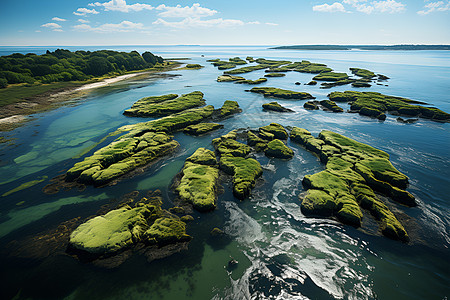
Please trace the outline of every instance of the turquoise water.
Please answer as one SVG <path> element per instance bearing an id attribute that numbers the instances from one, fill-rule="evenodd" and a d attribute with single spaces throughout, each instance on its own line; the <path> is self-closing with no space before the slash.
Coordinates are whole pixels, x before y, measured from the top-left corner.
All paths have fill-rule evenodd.
<path id="1" fill-rule="evenodd" d="M 288 143 L 295 153 L 293 160 L 282 161 L 257 155 L 265 173 L 254 190 L 251 198 L 241 202 L 232 196 L 229 183 L 223 183 L 225 192 L 219 196 L 217 211 L 206 214 L 194 213 L 195 221 L 189 225 L 188 233 L 195 236 L 187 251 L 150 264 L 137 254 L 115 270 L 104 270 L 80 263 L 66 255 L 54 255 L 42 260 L 21 259 L 5 255 L 1 255 L 2 298 L 10 298 L 19 293 L 19 299 L 124 299 L 338 299 L 444 299 L 450 295 L 449 235 L 450 223 L 450 125 L 423 120 L 407 125 L 399 123 L 390 114 L 384 123 L 355 114 L 336 114 L 320 111 L 303 110 L 303 101 L 276 101 L 297 112 L 290 114 L 263 112 L 260 106 L 268 101 L 259 95 L 246 92 L 247 86 L 214 81 L 221 72 L 208 63 L 207 59 L 251 56 L 271 59 L 308 60 L 327 64 L 336 71 L 347 72 L 349 67 L 361 67 L 389 76 L 388 86 L 373 86 L 367 90 L 424 101 L 450 113 L 450 53 L 445 51 L 303 51 L 269 50 L 265 47 L 132 46 L 110 49 L 128 51 L 151 51 L 164 57 L 190 57 L 192 62 L 204 65 L 202 70 L 169 71 L 179 77 L 132 80 L 96 90 L 84 98 L 56 110 L 36 115 L 28 124 L 6 135 L 14 139 L 14 145 L 2 145 L 0 151 L 0 195 L 30 181 L 48 176 L 47 180 L 27 189 L 0 198 L 0 245 L 38 233 L 78 216 L 85 217 L 93 214 L 104 204 L 134 190 L 161 189 L 166 207 L 170 207 L 173 196 L 169 188 L 173 177 L 179 172 L 185 159 L 199 147 L 210 147 L 211 139 L 237 128 L 256 128 L 272 122 L 305 128 L 316 134 L 325 129 L 332 130 L 390 153 L 393 165 L 410 178 L 409 190 L 416 198 L 419 205 L 410 209 L 391 202 L 390 207 L 402 215 L 412 242 L 407 245 L 345 226 L 334 221 L 306 218 L 300 211 L 298 196 L 302 191 L 301 178 L 325 168 L 315 156 L 297 145 Z M 237 100 L 243 109 L 242 113 L 222 122 L 224 129 L 199 138 L 189 137 L 177 132 L 175 139 L 182 145 L 176 155 L 149 168 L 146 172 L 107 188 L 63 191 L 53 195 L 45 195 L 41 190 L 53 178 L 84 158 L 80 154 L 94 147 L 87 155 L 110 142 L 111 138 L 96 146 L 98 141 L 120 126 L 149 120 L 122 116 L 122 112 L 139 98 L 170 93 L 187 93 L 200 89 L 205 95 L 206 103 L 219 107 L 226 100 Z M 308 92 L 322 101 L 330 91 L 344 91 L 352 88 L 348 86 L 325 89 L 304 85 L 312 79 L 312 74 L 289 72 L 285 77 L 271 78 L 260 86 L 271 86 Z M 226 244 L 219 244 L 209 239 L 209 231 L 214 227 L 221 227 L 232 238 Z M 239 261 L 238 268 L 230 272 L 225 268 L 231 256 Z M 243 75 L 249 79 L 256 79 L 265 75 L 263 70 Z"/>

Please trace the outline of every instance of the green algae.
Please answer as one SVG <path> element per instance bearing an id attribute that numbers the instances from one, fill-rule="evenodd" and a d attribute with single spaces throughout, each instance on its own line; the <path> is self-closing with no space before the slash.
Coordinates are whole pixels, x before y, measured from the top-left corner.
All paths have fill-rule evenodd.
<path id="1" fill-rule="evenodd" d="M 286 76 L 285 74 L 281 73 L 270 73 L 263 75 L 266 77 L 282 77 Z"/>
<path id="2" fill-rule="evenodd" d="M 288 134 L 283 126 L 277 123 L 271 123 L 270 125 L 264 126 L 259 128 L 259 133 L 263 135 L 263 137 L 267 137 L 266 139 L 272 140 L 273 138 L 278 139 L 285 140 L 287 139 L 289 135 Z"/>
<path id="3" fill-rule="evenodd" d="M 218 173 L 216 157 L 213 151 L 203 148 L 199 148 L 187 159 L 181 172 L 182 176 L 179 183 L 175 189 L 182 201 L 192 204 L 195 209 L 199 211 L 208 211 L 216 209 Z"/>
<path id="4" fill-rule="evenodd" d="M 71 233 L 69 243 L 72 248 L 97 255 L 113 255 L 130 248 L 141 242 L 148 244 L 157 244 L 161 246 L 171 243 L 186 242 L 192 238 L 186 234 L 185 223 L 175 216 L 161 209 L 162 201 L 161 197 L 151 197 L 150 199 L 144 198 L 132 207 L 129 205 L 124 205 L 105 214 L 90 219 L 80 225 Z"/>
<path id="5" fill-rule="evenodd" d="M 252 85 L 259 84 L 266 82 L 267 82 L 267 78 L 258 78 L 260 79 L 252 80 L 243 80 L 235 81 L 235 83 L 240 84 L 248 84 Z"/>
<path id="6" fill-rule="evenodd" d="M 171 94 L 157 97 L 147 97 L 139 100 L 129 109 L 124 111 L 124 115 L 139 117 L 166 116 L 176 113 L 192 108 L 202 106 L 205 104 L 205 100 L 203 98 L 203 93 L 196 91 L 191 93 L 183 95 L 179 97 L 174 97 L 175 94 Z"/>
<path id="7" fill-rule="evenodd" d="M 277 102 L 269 102 L 271 103 L 266 103 L 262 105 L 262 106 L 264 110 L 268 110 L 280 112 L 293 112 L 293 110 L 286 108 L 282 106 Z"/>
<path id="8" fill-rule="evenodd" d="M 362 214 L 361 208 L 367 209 L 379 222 L 381 233 L 388 237 L 406 242 L 410 240 L 404 228 L 385 204 L 375 195 L 374 190 L 389 197 L 396 202 L 410 206 L 416 205 L 413 196 L 404 190 L 408 183 L 408 178 L 389 163 L 389 155 L 385 152 L 333 132 L 324 130 L 320 133 L 318 138 L 314 138 L 308 130 L 294 127 L 291 132 L 291 139 L 319 155 L 321 161 L 326 163 L 326 170 L 312 175 L 306 175 L 301 183 L 307 190 L 306 196 L 302 200 L 301 209 L 307 215 L 318 215 L 328 217 L 334 216 L 343 223 L 357 227 L 361 226 Z"/>
<path id="9" fill-rule="evenodd" d="M 346 73 L 328 72 L 323 72 L 313 77 L 313 80 L 320 81 L 336 81 L 348 79 L 348 75 Z"/>
<path id="10" fill-rule="evenodd" d="M 322 100 L 321 102 L 320 100 L 320 105 L 321 105 L 329 110 L 333 112 L 343 112 L 343 109 L 337 105 L 334 101 L 328 100 Z"/>
<path id="11" fill-rule="evenodd" d="M 297 92 L 289 90 L 282 89 L 270 87 L 255 87 L 250 90 L 251 92 L 263 94 L 264 97 L 271 97 L 285 99 L 303 100 L 306 99 L 315 99 L 315 97 L 314 97 L 308 93 L 304 92 Z"/>
<path id="12" fill-rule="evenodd" d="M 187 126 L 183 131 L 185 134 L 194 135 L 196 136 L 208 133 L 212 131 L 220 129 L 224 127 L 223 125 L 215 123 L 198 123 L 198 124 Z"/>
<path id="13" fill-rule="evenodd" d="M 22 184 L 15 188 L 2 194 L 2 197 L 5 197 L 16 192 L 29 188 L 38 184 L 44 181 L 49 177 L 47 176 L 43 176 L 39 179 L 33 180 Z"/>
<path id="14" fill-rule="evenodd" d="M 256 179 L 262 175 L 262 169 L 258 161 L 252 158 L 236 157 L 227 155 L 221 157 L 219 165 L 222 170 L 231 175 L 233 175 L 233 193 L 237 199 L 243 199 L 249 196 L 252 188 L 255 187 Z"/>
<path id="15" fill-rule="evenodd" d="M 224 118 L 232 115 L 238 113 L 242 112 L 242 110 L 239 106 L 238 101 L 226 100 L 222 106 L 218 111 L 219 111 L 219 113 L 218 117 L 220 118 Z"/>
<path id="16" fill-rule="evenodd" d="M 385 95 L 380 93 L 372 92 L 366 92 L 347 91 L 343 92 L 333 92 L 328 95 L 330 100 L 338 102 L 349 102 L 351 105 L 351 110 L 359 113 L 359 114 L 376 118 L 383 120 L 386 118 L 385 113 L 389 112 L 402 115 L 425 118 L 439 122 L 450 122 L 450 114 L 433 107 L 428 107 L 418 104 L 426 104 L 426 103 L 405 98 Z"/>
<path id="17" fill-rule="evenodd" d="M 290 159 L 292 158 L 294 154 L 293 150 L 286 146 L 282 141 L 278 139 L 274 139 L 268 143 L 266 148 L 265 151 L 265 155 L 269 157 L 272 157 L 284 159 Z"/>
<path id="18" fill-rule="evenodd" d="M 376 76 L 373 72 L 366 69 L 356 68 L 349 68 L 352 74 L 353 74 L 360 77 L 367 78 L 372 78 Z"/>

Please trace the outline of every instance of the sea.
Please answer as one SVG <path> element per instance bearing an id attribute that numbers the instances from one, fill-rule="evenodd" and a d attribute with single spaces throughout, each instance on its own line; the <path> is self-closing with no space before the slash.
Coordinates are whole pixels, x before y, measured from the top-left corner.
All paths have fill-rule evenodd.
<path id="1" fill-rule="evenodd" d="M 5 299 L 343 299 L 448 299 L 450 293 L 450 124 L 421 119 L 413 124 L 398 123 L 397 116 L 389 114 L 384 122 L 355 114 L 304 110 L 304 101 L 277 100 L 281 105 L 296 111 L 292 114 L 262 111 L 262 104 L 272 101 L 257 94 L 245 92 L 252 86 L 215 81 L 223 73 L 206 60 L 218 58 L 247 57 L 324 63 L 336 71 L 350 74 L 349 67 L 364 68 L 391 78 L 382 85 L 373 85 L 369 88 L 336 87 L 329 89 L 306 85 L 315 75 L 288 71 L 285 77 L 271 78 L 261 85 L 311 93 L 318 100 L 325 100 L 329 92 L 351 90 L 378 92 L 425 102 L 450 113 L 450 51 L 318 51 L 274 50 L 267 46 L 140 46 L 50 47 L 0 47 L 0 56 L 15 53 L 43 53 L 57 49 L 86 50 L 148 51 L 166 58 L 189 58 L 180 62 L 200 64 L 205 67 L 199 70 L 174 70 L 166 73 L 174 76 L 154 76 L 128 80 L 92 90 L 87 94 L 53 110 L 32 115 L 24 126 L 2 134 L 9 142 L 0 144 L 0 298 Z M 393 165 L 409 177 L 408 191 L 417 199 L 417 207 L 406 207 L 384 199 L 403 222 L 412 242 L 407 244 L 395 241 L 366 230 L 344 225 L 334 220 L 307 217 L 301 213 L 299 196 L 305 191 L 301 182 L 305 175 L 317 173 L 325 168 L 318 158 L 300 146 L 288 141 L 295 154 L 291 160 L 270 159 L 258 153 L 254 156 L 263 166 L 263 173 L 248 199 L 241 201 L 232 196 L 230 181 L 224 180 L 215 211 L 208 213 L 193 212 L 194 221 L 188 224 L 187 231 L 193 238 L 187 250 L 149 263 L 143 255 L 135 254 L 117 268 L 107 269 L 77 260 L 61 251 L 29 258 L 9 249 L 76 217 L 85 218 L 95 214 L 102 206 L 137 190 L 143 197 L 148 190 L 161 190 L 165 209 L 173 206 L 174 195 L 170 185 L 187 158 L 199 147 L 212 149 L 211 140 L 236 128 L 256 129 L 272 122 L 304 128 L 317 135 L 323 130 L 330 130 L 387 152 Z M 175 133 L 174 138 L 182 145 L 176 153 L 132 177 L 125 178 L 115 185 L 99 188 L 61 190 L 55 194 L 44 194 L 43 189 L 51 180 L 111 141 L 97 142 L 121 126 L 151 120 L 124 116 L 122 112 L 140 98 L 172 93 L 183 94 L 201 90 L 207 103 L 218 108 L 227 100 L 237 100 L 243 112 L 221 122 L 225 128 L 200 137 Z M 221 228 L 229 238 L 224 244 L 211 239 L 210 231 L 216 227 Z M 264 69 L 242 75 L 249 80 L 264 77 Z M 41 182 L 23 190 L 8 192 L 34 179 Z M 233 259 L 239 262 L 233 269 L 227 264 Z M 373 222 L 366 213 L 362 224 Z M 339 103 L 346 111 L 350 106 Z"/>

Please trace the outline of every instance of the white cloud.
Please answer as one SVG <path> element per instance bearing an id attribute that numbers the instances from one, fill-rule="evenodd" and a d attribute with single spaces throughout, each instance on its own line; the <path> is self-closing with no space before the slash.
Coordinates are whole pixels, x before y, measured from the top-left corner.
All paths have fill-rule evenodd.
<path id="1" fill-rule="evenodd" d="M 90 21 L 83 19 L 78 19 L 78 22 L 83 23 L 90 23 Z"/>
<path id="2" fill-rule="evenodd" d="M 58 32 L 65 32 L 61 29 L 53 29 L 53 31 Z"/>
<path id="3" fill-rule="evenodd" d="M 42 24 L 41 27 L 49 28 L 52 29 L 56 29 L 61 28 L 61 25 L 60 25 L 56 23 L 44 23 L 46 24 Z"/>
<path id="4" fill-rule="evenodd" d="M 219 19 L 201 20 L 198 18 L 194 18 L 188 17 L 181 21 L 177 22 L 169 22 L 164 20 L 160 18 L 153 22 L 152 24 L 158 25 L 162 25 L 175 28 L 201 27 L 211 27 L 215 26 L 220 27 L 226 27 L 241 26 L 247 24 L 240 20 L 228 19 L 217 18 Z"/>
<path id="5" fill-rule="evenodd" d="M 143 24 L 141 23 L 134 23 L 130 21 L 121 21 L 123 22 L 117 24 L 113 24 L 109 23 L 101 25 L 97 27 L 93 27 L 87 24 L 82 24 L 73 26 L 74 29 L 78 31 L 90 31 L 102 33 L 119 32 L 128 32 L 143 28 Z"/>
<path id="6" fill-rule="evenodd" d="M 445 3 L 442 1 L 439 1 L 435 2 L 431 2 L 424 6 L 424 10 L 418 11 L 417 13 L 421 15 L 426 15 L 433 12 L 437 12 L 450 11 L 450 1 L 447 1 L 447 3 Z"/>
<path id="7" fill-rule="evenodd" d="M 267 22 L 268 23 L 264 23 L 267 25 L 272 26 L 277 26 L 280 24 Z"/>
<path id="8" fill-rule="evenodd" d="M 194 3 L 191 7 L 187 6 L 183 7 L 180 5 L 174 6 L 176 7 L 167 6 L 163 4 L 160 5 L 155 9 L 160 10 L 165 10 L 157 15 L 161 17 L 168 18 L 166 17 L 176 18 L 174 17 L 186 18 L 190 17 L 194 18 L 198 18 L 207 16 L 211 16 L 217 13 L 218 11 L 207 8 L 201 7 L 199 3 Z"/>
<path id="9" fill-rule="evenodd" d="M 330 5 L 328 4 L 317 5 L 313 6 L 313 11 L 322 12 L 346 12 L 345 8 L 344 7 L 341 3 L 337 2 L 334 3 Z"/>
<path id="10" fill-rule="evenodd" d="M 68 20 L 57 17 L 52 18 L 53 21 L 56 21 L 63 22 Z"/>
<path id="11" fill-rule="evenodd" d="M 383 13 L 398 13 L 405 10 L 405 4 L 398 2 L 394 0 L 389 0 L 385 1 L 373 1 L 372 3 L 375 11 Z"/>
<path id="12" fill-rule="evenodd" d="M 155 8 L 154 7 L 148 4 L 135 3 L 135 4 L 128 5 L 125 0 L 112 0 L 108 2 L 99 3 L 101 2 L 90 3 L 89 6 L 104 7 L 105 11 L 118 11 L 127 13 L 131 11 L 153 10 Z"/>
<path id="13" fill-rule="evenodd" d="M 382 13 L 397 13 L 401 12 L 405 10 L 406 5 L 400 2 L 393 0 L 375 1 L 371 1 L 369 4 L 367 0 L 343 0 L 343 3 L 348 4 L 354 7 L 358 11 L 366 14 L 370 14 L 375 12 Z"/>
<path id="14" fill-rule="evenodd" d="M 262 24 L 258 21 L 250 21 L 252 22 L 248 22 L 247 24 L 252 25 L 257 25 Z"/>
<path id="15" fill-rule="evenodd" d="M 39 30 L 34 31 L 37 33 L 38 33 L 42 32 Z"/>
<path id="16" fill-rule="evenodd" d="M 85 8 L 78 8 L 77 11 L 73 12 L 73 14 L 80 16 L 86 16 L 88 14 L 99 14 L 99 12 L 94 9 L 90 9 L 92 10 Z"/>

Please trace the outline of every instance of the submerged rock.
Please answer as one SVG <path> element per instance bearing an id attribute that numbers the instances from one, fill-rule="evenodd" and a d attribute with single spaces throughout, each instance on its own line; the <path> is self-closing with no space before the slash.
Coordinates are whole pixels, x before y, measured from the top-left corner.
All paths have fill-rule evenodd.
<path id="1" fill-rule="evenodd" d="M 380 224 L 380 230 L 385 236 L 407 242 L 409 238 L 404 228 L 384 203 L 375 195 L 374 190 L 391 198 L 395 201 L 408 206 L 416 205 L 414 198 L 411 194 L 404 190 L 408 184 L 408 178 L 393 167 L 389 160 L 389 155 L 382 151 L 330 131 L 322 131 L 318 138 L 314 138 L 307 130 L 295 127 L 291 132 L 291 139 L 319 155 L 322 162 L 326 163 L 326 170 L 312 175 L 306 175 L 302 182 L 307 192 L 302 198 L 301 210 L 307 215 L 318 215 L 328 217 L 334 216 L 343 223 L 357 227 L 361 226 L 362 214 L 361 208 L 368 209 L 374 217 Z"/>

